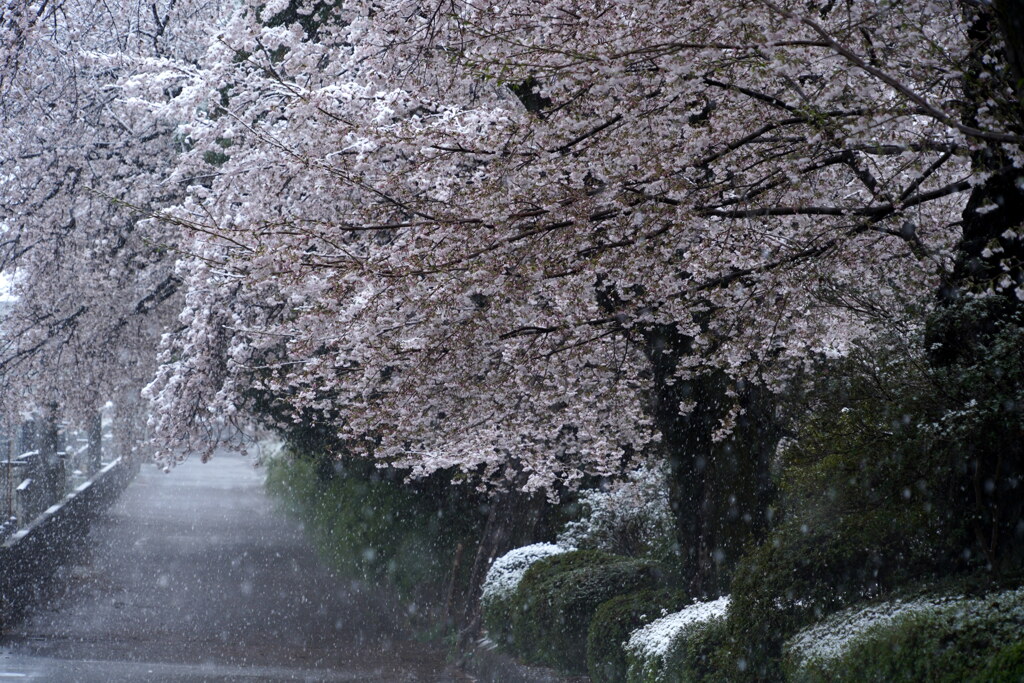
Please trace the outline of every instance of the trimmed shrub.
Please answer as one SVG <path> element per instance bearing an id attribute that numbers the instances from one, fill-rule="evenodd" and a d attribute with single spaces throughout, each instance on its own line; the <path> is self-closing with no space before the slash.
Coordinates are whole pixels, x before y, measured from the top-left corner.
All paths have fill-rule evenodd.
<path id="1" fill-rule="evenodd" d="M 1024 630 L 1024 588 L 975 598 L 943 596 L 904 601 L 893 601 L 872 607 L 845 611 L 801 632 L 787 643 L 785 665 L 788 679 L 797 683 L 882 681 L 897 683 L 919 681 L 950 681 L 985 680 L 983 670 L 992 671 L 994 658 L 1004 655 L 1010 661 L 1015 653 L 1009 647 L 1019 643 Z"/>
<path id="2" fill-rule="evenodd" d="M 512 603 L 515 593 L 525 573 L 534 563 L 547 557 L 568 552 L 575 549 L 548 543 L 537 543 L 514 549 L 494 560 L 484 580 L 480 599 L 483 623 L 489 637 L 494 643 L 508 645 L 512 639 L 510 614 L 513 608 Z"/>
<path id="3" fill-rule="evenodd" d="M 849 605 L 880 598 L 913 585 L 984 570 L 989 560 L 977 545 L 975 490 L 967 455 L 988 437 L 961 434 L 952 442 L 947 426 L 958 422 L 960 413 L 950 409 L 951 398 L 967 386 L 948 371 L 935 371 L 900 347 L 879 345 L 832 364 L 820 374 L 826 378 L 810 398 L 807 413 L 798 420 L 799 430 L 781 451 L 779 482 L 781 514 L 770 537 L 740 561 L 731 588 L 735 609 L 730 617 L 734 661 L 747 663 L 752 678 L 778 679 L 781 643 L 801 628 Z"/>
<path id="4" fill-rule="evenodd" d="M 596 683 L 615 683 L 625 680 L 627 665 L 624 645 L 633 631 L 657 619 L 680 609 L 692 600 L 685 593 L 664 589 L 643 591 L 615 597 L 601 604 L 592 618 L 588 632 L 587 645 L 587 668 L 591 679 Z"/>
<path id="5" fill-rule="evenodd" d="M 938 310 L 930 319 L 925 339 L 908 347 L 905 337 L 881 338 L 841 359 L 819 367 L 819 385 L 793 414 L 797 432 L 782 450 L 778 476 L 781 513 L 769 538 L 740 562 L 731 587 L 735 607 L 730 616 L 729 658 L 747 664 L 751 678 L 780 678 L 780 644 L 801 628 L 847 606 L 907 591 L 908 587 L 990 573 L 1011 575 L 1024 565 L 1024 495 L 1024 442 L 1019 437 L 1024 426 L 1024 321 L 1002 310 L 998 298 L 966 297 Z"/>
<path id="6" fill-rule="evenodd" d="M 716 675 L 714 655 L 725 634 L 725 616 L 729 603 L 728 596 L 713 601 L 693 603 L 679 611 L 660 618 L 633 632 L 625 646 L 627 669 L 626 679 L 631 683 L 677 683 L 710 680 Z"/>
<path id="7" fill-rule="evenodd" d="M 669 652 L 666 662 L 666 670 L 669 681 L 713 683 L 732 683 L 745 669 L 747 663 L 721 659 L 722 646 L 731 638 L 726 617 L 719 617 L 697 624 L 686 633 L 685 637 L 678 640 Z"/>
<path id="8" fill-rule="evenodd" d="M 982 670 L 971 679 L 975 683 L 1018 683 L 1024 680 L 1024 640 L 1020 640 L 1001 649 L 990 658 Z"/>
<path id="9" fill-rule="evenodd" d="M 571 673 L 586 673 L 587 638 L 590 621 L 600 605 L 613 597 L 647 588 L 658 588 L 663 581 L 664 572 L 660 565 L 651 561 L 625 558 L 597 551 L 574 551 L 539 560 L 527 570 L 510 603 L 510 636 L 505 646 L 527 662 L 549 666 Z"/>

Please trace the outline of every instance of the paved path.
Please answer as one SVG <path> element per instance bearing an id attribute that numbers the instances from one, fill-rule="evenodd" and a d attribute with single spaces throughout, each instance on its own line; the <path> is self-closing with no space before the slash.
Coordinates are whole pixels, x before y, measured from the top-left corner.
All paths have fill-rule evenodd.
<path id="1" fill-rule="evenodd" d="M 0 679 L 113 683 L 117 681 L 456 681 L 468 680 L 445 667 L 442 650 L 410 640 L 394 628 L 397 621 L 388 601 L 332 575 L 317 559 L 297 524 L 277 513 L 262 489 L 263 474 L 237 455 L 220 455 L 205 465 L 193 460 L 166 475 L 147 465 L 112 508 L 94 523 L 87 550 L 65 574 L 54 596 L 0 639 Z"/>

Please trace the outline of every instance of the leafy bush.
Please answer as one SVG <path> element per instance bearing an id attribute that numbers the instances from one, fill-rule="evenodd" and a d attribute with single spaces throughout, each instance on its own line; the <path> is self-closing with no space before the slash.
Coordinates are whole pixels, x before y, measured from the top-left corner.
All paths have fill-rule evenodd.
<path id="1" fill-rule="evenodd" d="M 666 670 L 669 681 L 713 683 L 733 683 L 746 669 L 747 665 L 744 660 L 736 661 L 722 657 L 723 652 L 728 652 L 725 646 L 732 637 L 726 617 L 718 617 L 696 625 L 687 632 L 684 638 L 678 639 L 666 658 Z"/>
<path id="2" fill-rule="evenodd" d="M 648 557 L 659 560 L 666 560 L 676 553 L 675 524 L 668 495 L 668 485 L 664 466 L 647 465 L 633 471 L 625 481 L 610 483 L 605 488 L 580 491 L 578 502 L 582 513 L 579 519 L 569 522 L 558 539 L 560 544 L 583 549 L 596 549 L 621 555 Z"/>
<path id="3" fill-rule="evenodd" d="M 1019 643 L 1024 630 L 1024 588 L 976 598 L 921 599 L 883 604 L 871 610 L 860 609 L 839 615 L 799 634 L 787 644 L 786 670 L 789 679 L 798 683 L 879 681 L 889 682 L 986 680 L 987 672 L 995 674 L 993 664 L 1012 666 L 1015 651 L 1009 648 Z"/>
<path id="4" fill-rule="evenodd" d="M 741 560 L 731 587 L 736 609 L 732 617 L 732 660 L 749 664 L 752 676 L 776 678 L 780 643 L 803 626 L 854 603 L 879 598 L 907 586 L 986 570 L 1000 563 L 1004 569 L 1020 562 L 1022 496 L 1016 488 L 1022 480 L 1020 438 L 1024 401 L 1024 333 L 1017 323 L 1002 321 L 985 339 L 988 356 L 978 350 L 940 367 L 894 343 L 880 343 L 825 366 L 795 434 L 782 450 L 779 480 L 781 517 L 768 540 Z M 982 315 L 966 309 L 983 305 L 975 301 L 937 315 L 935 326 L 950 316 Z"/>
<path id="5" fill-rule="evenodd" d="M 1024 565 L 1024 495 L 1020 495 L 1024 474 L 1024 359 L 1024 313 L 1019 305 L 1009 305 L 1004 296 L 967 297 L 944 309 L 930 320 L 928 341 L 939 405 L 933 429 L 939 452 L 948 454 L 954 461 L 958 486 L 944 507 L 959 515 L 975 540 L 969 550 L 999 572 L 1012 571 Z"/>
<path id="6" fill-rule="evenodd" d="M 510 643 L 512 638 L 511 625 L 509 618 L 512 608 L 512 600 L 524 574 L 536 562 L 547 557 L 567 552 L 574 549 L 548 543 L 538 543 L 514 549 L 496 559 L 489 569 L 484 581 L 480 600 L 483 622 L 489 638 L 496 643 Z"/>
<path id="7" fill-rule="evenodd" d="M 537 543 L 511 550 L 504 555 L 495 559 L 488 571 L 483 583 L 482 589 L 481 600 L 485 605 L 495 600 L 510 596 L 514 593 L 527 569 L 536 562 L 547 557 L 575 550 L 575 548 L 561 545 L 546 543 Z"/>
<path id="8" fill-rule="evenodd" d="M 510 603 L 510 637 L 504 646 L 528 662 L 550 666 L 572 673 L 585 673 L 587 637 L 591 618 L 602 603 L 618 595 L 661 586 L 664 573 L 661 567 L 652 561 L 626 558 L 596 551 L 575 551 L 541 559 L 527 570 Z"/>
<path id="9" fill-rule="evenodd" d="M 1003 648 L 994 654 L 985 665 L 971 680 L 977 683 L 1018 683 L 1024 679 L 1024 638 Z"/>
<path id="10" fill-rule="evenodd" d="M 395 587 L 401 599 L 422 604 L 436 602 L 443 598 L 447 583 L 465 578 L 470 562 L 454 568 L 457 546 L 471 546 L 478 537 L 484 518 L 476 500 L 448 482 L 421 482 L 415 486 L 405 484 L 397 473 L 390 473 L 353 461 L 339 467 L 325 459 L 283 457 L 272 460 L 268 466 L 267 488 L 287 509 L 304 522 L 307 532 L 329 564 L 347 576 L 375 582 L 386 581 Z M 453 567 L 461 576 L 452 577 Z"/>
<path id="11" fill-rule="evenodd" d="M 591 679 L 596 683 L 613 683 L 625 680 L 627 665 L 624 645 L 633 631 L 661 617 L 678 610 L 691 601 L 685 593 L 663 589 L 641 591 L 615 597 L 601 604 L 592 618 L 588 632 L 587 645 L 587 668 Z"/>
<path id="12" fill-rule="evenodd" d="M 662 617 L 633 632 L 625 646 L 627 673 L 625 680 L 635 683 L 678 683 L 709 680 L 729 680 L 716 667 L 714 655 L 725 636 L 725 614 L 729 604 L 729 597 L 724 597 L 713 601 L 693 603 L 677 612 Z"/>

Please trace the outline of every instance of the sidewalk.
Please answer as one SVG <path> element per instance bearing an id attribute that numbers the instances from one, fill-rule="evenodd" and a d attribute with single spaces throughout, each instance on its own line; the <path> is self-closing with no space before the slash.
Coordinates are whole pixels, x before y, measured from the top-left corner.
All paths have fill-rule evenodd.
<path id="1" fill-rule="evenodd" d="M 253 680 L 449 681 L 465 680 L 445 666 L 443 650 L 409 640 L 394 627 L 398 620 L 389 601 L 333 576 L 319 561 L 296 523 L 275 512 L 262 487 L 263 473 L 238 455 L 221 454 L 205 465 L 193 459 L 167 475 L 147 465 L 116 504 L 93 524 L 87 553 L 68 569 L 56 597 L 30 614 L 0 640 L 0 674 L 52 681 L 202 681 Z"/>

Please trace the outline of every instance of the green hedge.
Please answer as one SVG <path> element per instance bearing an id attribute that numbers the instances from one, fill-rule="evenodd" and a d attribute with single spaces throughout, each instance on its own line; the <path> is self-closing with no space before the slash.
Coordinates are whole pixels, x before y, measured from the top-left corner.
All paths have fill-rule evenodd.
<path id="1" fill-rule="evenodd" d="M 694 627 L 672 645 L 666 658 L 666 680 L 677 682 L 725 683 L 736 680 L 736 676 L 742 673 L 746 666 L 745 662 L 736 662 L 719 657 L 723 647 L 730 635 L 726 618 L 716 618 Z"/>
<path id="2" fill-rule="evenodd" d="M 972 511 L 962 492 L 973 486 L 965 470 L 966 444 L 949 442 L 948 434 L 936 427 L 950 413 L 937 397 L 955 383 L 899 350 L 867 349 L 822 369 L 823 379 L 782 458 L 778 479 L 781 513 L 769 538 L 740 561 L 732 585 L 732 661 L 747 663 L 750 678 L 777 679 L 781 642 L 804 626 L 849 605 L 887 595 L 911 585 L 985 569 L 985 559 L 975 547 Z"/>
<path id="3" fill-rule="evenodd" d="M 442 601 L 455 568 L 457 573 L 456 580 L 464 579 L 471 562 L 465 561 L 454 568 L 456 549 L 460 544 L 470 549 L 479 536 L 485 518 L 475 500 L 447 482 L 422 482 L 417 485 L 406 485 L 396 473 L 383 472 L 365 463 L 349 463 L 343 467 L 328 460 L 304 457 L 276 459 L 268 467 L 267 488 L 292 513 L 304 522 L 306 530 L 321 554 L 330 565 L 348 577 L 392 584 L 404 601 L 429 604 Z"/>
<path id="4" fill-rule="evenodd" d="M 529 663 L 549 666 L 571 673 L 586 673 L 587 637 L 591 619 L 599 606 L 613 597 L 647 588 L 661 587 L 665 571 L 653 561 L 626 558 L 597 551 L 575 551 L 539 560 L 528 569 L 509 604 L 509 629 L 505 647 Z"/>
<path id="5" fill-rule="evenodd" d="M 623 646 L 633 631 L 669 613 L 677 611 L 692 601 L 684 592 L 665 589 L 649 590 L 651 589 L 615 597 L 601 604 L 592 618 L 588 632 L 587 645 L 587 669 L 592 681 L 596 683 L 615 683 L 625 680 L 627 667 L 626 655 Z"/>
<path id="6" fill-rule="evenodd" d="M 715 603 L 695 603 L 687 607 L 697 610 L 697 615 L 691 612 L 687 624 L 671 623 L 647 627 L 656 629 L 655 633 L 632 634 L 625 651 L 627 669 L 625 677 L 621 679 L 630 683 L 688 683 L 696 681 L 722 683 L 735 680 L 736 671 L 732 662 L 719 660 L 718 654 L 729 633 L 725 616 L 710 610 L 721 609 L 721 605 L 715 608 Z M 633 641 L 638 638 L 647 641 L 645 646 L 639 647 Z M 697 618 L 701 611 L 705 616 Z"/>
<path id="7" fill-rule="evenodd" d="M 1004 679 L 1019 681 L 1022 662 L 1020 645 L 1024 630 L 1024 589 L 989 595 L 982 598 L 965 599 L 898 615 L 890 621 L 878 623 L 849 638 L 845 649 L 830 657 L 801 657 L 791 652 L 786 659 L 787 678 L 795 683 L 856 682 L 876 681 L 890 683 L 984 681 L 998 680 L 1016 668 L 1019 677 Z M 842 638 L 842 633 L 832 633 L 825 637 Z"/>
<path id="8" fill-rule="evenodd" d="M 975 683 L 1018 683 L 1024 680 L 1024 639 L 1023 639 L 1004 647 L 990 657 L 983 668 L 971 680 Z"/>
<path id="9" fill-rule="evenodd" d="M 493 642 L 499 645 L 510 646 L 512 639 L 511 622 L 510 617 L 513 607 L 513 602 L 518 585 L 526 571 L 532 564 L 548 556 L 564 553 L 568 550 L 554 544 L 540 543 L 517 548 L 494 560 L 486 576 L 480 597 L 480 607 L 483 624 L 488 637 Z M 488 585 L 493 580 L 499 585 Z M 516 583 L 511 582 L 514 576 Z"/>

